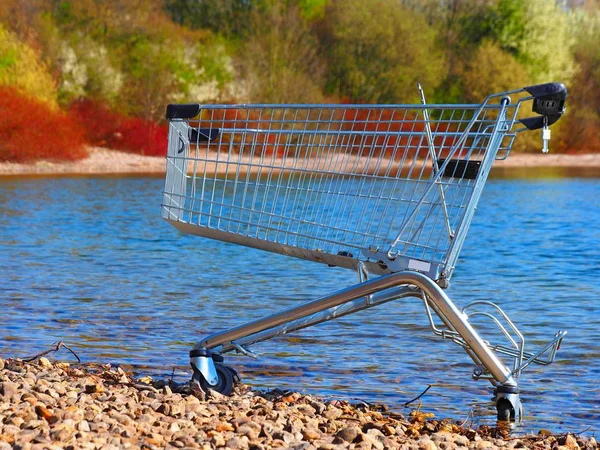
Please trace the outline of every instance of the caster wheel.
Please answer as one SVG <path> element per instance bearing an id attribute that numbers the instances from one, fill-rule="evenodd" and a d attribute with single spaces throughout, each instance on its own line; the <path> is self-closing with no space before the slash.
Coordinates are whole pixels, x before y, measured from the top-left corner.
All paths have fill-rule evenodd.
<path id="1" fill-rule="evenodd" d="M 215 363 L 215 367 L 218 377 L 218 381 L 216 385 L 212 386 L 208 383 L 200 372 L 195 369 L 192 376 L 192 382 L 197 384 L 205 392 L 212 390 L 224 395 L 231 395 L 234 383 L 234 373 L 237 375 L 233 370 L 224 365 L 219 363 Z"/>
<path id="2" fill-rule="evenodd" d="M 502 399 L 496 404 L 497 410 L 497 421 L 509 421 L 515 417 L 515 412 L 513 407 L 509 400 Z"/>
<path id="3" fill-rule="evenodd" d="M 241 383 L 241 378 L 238 372 L 234 369 L 228 366 L 225 366 L 226 369 L 229 370 L 232 376 L 233 384 L 234 386 L 240 383 Z"/>

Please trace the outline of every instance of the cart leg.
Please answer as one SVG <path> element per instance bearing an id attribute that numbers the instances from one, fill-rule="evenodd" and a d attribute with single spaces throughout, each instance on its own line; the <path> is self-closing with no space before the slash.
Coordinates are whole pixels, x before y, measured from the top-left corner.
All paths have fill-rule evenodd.
<path id="1" fill-rule="evenodd" d="M 264 340 L 353 312 L 375 306 L 386 301 L 405 296 L 421 297 L 421 290 L 431 300 L 434 310 L 449 328 L 461 337 L 462 345 L 470 356 L 484 367 L 492 377 L 498 393 L 497 405 L 504 418 L 508 410 L 509 419 L 519 420 L 520 414 L 520 406 L 517 383 L 509 369 L 501 362 L 468 322 L 467 316 L 459 311 L 451 300 L 435 282 L 426 276 L 416 272 L 407 271 L 386 275 L 357 285 L 273 315 L 211 335 L 202 340 L 191 353 L 193 365 L 206 380 L 215 379 L 210 365 L 211 359 L 219 363 L 223 360 L 218 354 L 236 349 L 244 353 L 248 353 L 244 346 Z M 219 373 L 216 384 L 209 383 L 209 390 L 224 384 Z M 219 367 L 215 365 L 215 371 L 219 372 Z M 347 310 L 341 305 L 347 305 Z"/>

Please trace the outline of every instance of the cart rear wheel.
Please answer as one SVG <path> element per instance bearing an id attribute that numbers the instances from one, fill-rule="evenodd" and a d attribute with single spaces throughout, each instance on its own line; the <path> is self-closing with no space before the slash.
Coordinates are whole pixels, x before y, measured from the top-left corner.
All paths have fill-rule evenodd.
<path id="1" fill-rule="evenodd" d="M 514 409 L 512 405 L 509 400 L 504 399 L 500 399 L 496 405 L 497 409 L 497 421 L 509 421 L 516 416 L 515 415 Z"/>
<path id="2" fill-rule="evenodd" d="M 206 392 L 212 390 L 224 395 L 231 395 L 234 383 L 234 375 L 235 371 L 220 363 L 215 363 L 215 367 L 218 377 L 218 381 L 216 385 L 212 386 L 207 382 L 202 374 L 195 369 L 192 376 L 192 382 L 198 384 L 203 391 Z"/>

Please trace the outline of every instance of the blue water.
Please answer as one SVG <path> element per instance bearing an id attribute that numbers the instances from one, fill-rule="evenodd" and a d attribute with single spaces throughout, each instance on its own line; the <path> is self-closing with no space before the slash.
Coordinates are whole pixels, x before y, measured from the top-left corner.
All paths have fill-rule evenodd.
<path id="1" fill-rule="evenodd" d="M 0 178 L 0 356 L 5 357 L 27 356 L 40 352 L 60 340 L 71 346 L 84 361 L 118 363 L 139 373 L 166 376 L 174 369 L 178 380 L 189 376 L 187 351 L 204 335 L 317 297 L 354 283 L 357 276 L 352 272 L 178 233 L 160 218 L 161 178 L 94 178 Z M 570 331 L 553 365 L 529 367 L 520 379 L 526 419 L 518 431 L 581 431 L 591 426 L 598 431 L 600 422 L 600 178 L 554 178 L 533 179 L 496 178 L 489 180 L 448 293 L 460 307 L 479 298 L 499 303 L 524 331 L 529 350 L 543 344 L 560 328 Z M 473 364 L 461 348 L 432 336 L 420 301 L 402 300 L 255 346 L 260 360 L 230 356 L 227 361 L 241 372 L 245 381 L 257 388 L 295 389 L 316 395 L 381 402 L 400 412 L 408 412 L 403 403 L 421 393 L 429 383 L 433 385 L 423 398 L 423 410 L 462 421 L 472 414 L 475 425 L 494 423 L 490 384 L 471 380 Z M 496 336 L 483 321 L 478 328 L 484 338 Z M 73 357 L 64 349 L 56 357 L 71 361 Z"/>

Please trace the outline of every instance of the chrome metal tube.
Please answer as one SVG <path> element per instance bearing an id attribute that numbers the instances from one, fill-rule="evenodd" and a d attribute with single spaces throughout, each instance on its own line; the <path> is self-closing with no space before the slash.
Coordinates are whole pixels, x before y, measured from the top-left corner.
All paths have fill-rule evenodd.
<path id="1" fill-rule="evenodd" d="M 516 385 L 516 381 L 512 377 L 509 369 L 499 360 L 478 335 L 468 322 L 465 315 L 460 312 L 440 287 L 431 279 L 417 272 L 404 271 L 383 276 L 336 292 L 321 298 L 273 315 L 221 332 L 210 335 L 198 344 L 198 347 L 213 348 L 224 345 L 284 324 L 298 320 L 360 298 L 394 287 L 405 285 L 414 286 L 423 290 L 435 305 L 439 311 L 462 337 L 477 358 L 497 381 L 503 384 Z"/>
<path id="2" fill-rule="evenodd" d="M 224 353 L 235 349 L 239 346 L 250 345 L 278 336 L 294 332 L 318 324 L 377 306 L 397 299 L 409 297 L 418 297 L 421 291 L 417 288 L 413 286 L 401 286 L 401 287 L 389 289 L 375 294 L 369 297 L 353 300 L 338 306 L 333 307 L 304 318 L 289 322 L 283 324 L 239 339 L 231 343 L 227 343 L 212 349 L 217 352 Z"/>

